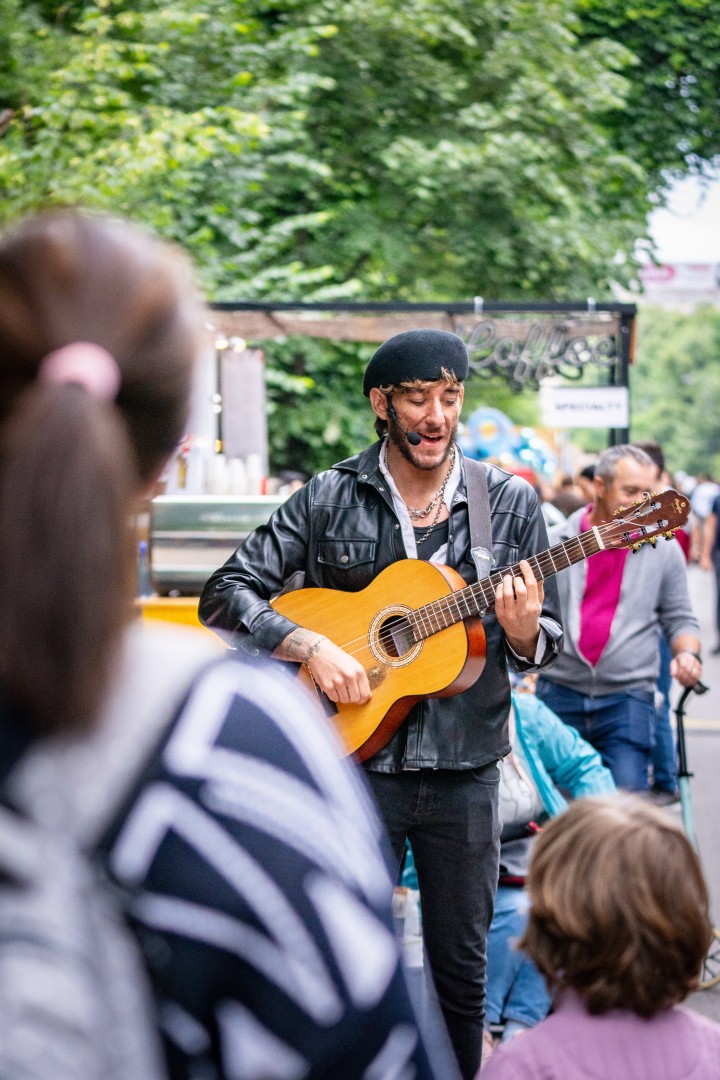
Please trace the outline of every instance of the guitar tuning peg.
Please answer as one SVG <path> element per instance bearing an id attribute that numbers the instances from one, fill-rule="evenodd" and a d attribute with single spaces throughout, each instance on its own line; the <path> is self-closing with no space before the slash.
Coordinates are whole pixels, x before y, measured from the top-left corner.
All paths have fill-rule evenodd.
<path id="1" fill-rule="evenodd" d="M 674 539 L 674 532 L 670 531 L 663 534 L 665 539 L 668 541 Z"/>
<path id="2" fill-rule="evenodd" d="M 642 546 L 642 542 L 638 542 L 630 546 L 633 553 L 637 552 L 641 547 Z"/>
<path id="3" fill-rule="evenodd" d="M 619 506 L 617 509 L 616 514 L 622 513 L 626 511 L 628 507 L 623 506 Z"/>
<path id="4" fill-rule="evenodd" d="M 649 541 L 652 546 L 655 547 L 657 542 L 657 536 L 649 537 Z"/>

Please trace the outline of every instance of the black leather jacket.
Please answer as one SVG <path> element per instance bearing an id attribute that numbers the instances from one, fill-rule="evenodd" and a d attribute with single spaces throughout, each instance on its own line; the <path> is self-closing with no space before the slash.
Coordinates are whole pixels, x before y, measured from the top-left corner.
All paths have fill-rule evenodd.
<path id="1" fill-rule="evenodd" d="M 379 442 L 357 456 L 349 459 L 314 477 L 275 512 L 268 523 L 251 534 L 228 561 L 209 578 L 200 601 L 200 619 L 236 647 L 273 651 L 296 625 L 269 607 L 268 600 L 288 587 L 318 587 L 357 591 L 365 587 L 389 564 L 407 557 L 391 497 L 379 467 Z M 517 658 L 506 643 L 504 633 L 492 613 L 483 619 L 488 653 L 483 674 L 473 686 L 455 697 L 425 700 L 416 705 L 390 743 L 364 765 L 370 770 L 388 772 L 420 768 L 473 769 L 505 756 L 510 750 L 506 726 L 511 698 L 507 668 L 525 671 L 552 664 L 563 645 L 555 581 L 546 581 L 542 621 L 547 643 L 539 665 Z M 494 466 L 488 466 L 488 485 L 492 523 L 494 569 L 513 564 L 548 547 L 546 529 L 535 494 L 527 482 Z M 447 561 L 470 584 L 478 579 L 470 554 L 470 538 L 464 473 L 451 507 Z"/>

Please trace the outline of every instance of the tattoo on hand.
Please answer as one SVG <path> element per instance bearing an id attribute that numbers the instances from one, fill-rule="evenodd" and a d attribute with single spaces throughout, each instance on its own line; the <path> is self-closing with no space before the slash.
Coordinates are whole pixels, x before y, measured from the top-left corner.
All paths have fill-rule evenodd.
<path id="1" fill-rule="evenodd" d="M 308 663 L 319 651 L 324 639 L 323 635 L 318 635 L 308 630 L 298 628 L 289 635 L 281 644 L 274 654 L 277 658 L 302 663 Z"/>
<path id="2" fill-rule="evenodd" d="M 303 662 L 305 663 L 309 663 L 313 656 L 319 652 L 323 638 L 319 636 L 312 644 L 308 645 Z"/>

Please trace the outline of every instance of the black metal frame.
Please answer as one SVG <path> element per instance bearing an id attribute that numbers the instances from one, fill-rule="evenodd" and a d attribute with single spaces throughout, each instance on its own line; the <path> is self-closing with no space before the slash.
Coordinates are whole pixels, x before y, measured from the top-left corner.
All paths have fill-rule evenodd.
<path id="1" fill-rule="evenodd" d="M 569 315 L 607 313 L 617 316 L 620 322 L 619 333 L 620 344 L 618 362 L 609 370 L 610 385 L 625 387 L 629 393 L 629 367 L 632 360 L 633 326 L 637 311 L 636 305 L 616 302 L 596 303 L 592 298 L 579 302 L 514 302 L 487 300 L 476 296 L 472 301 L 450 302 L 409 302 L 367 301 L 349 302 L 334 301 L 318 302 L 286 301 L 215 301 L 208 306 L 214 311 L 256 311 L 270 313 L 274 311 L 311 311 L 348 314 L 377 313 L 442 312 L 451 315 L 469 314 L 482 315 L 495 313 L 540 314 L 562 314 Z M 609 429 L 609 445 L 630 442 L 630 427 Z"/>

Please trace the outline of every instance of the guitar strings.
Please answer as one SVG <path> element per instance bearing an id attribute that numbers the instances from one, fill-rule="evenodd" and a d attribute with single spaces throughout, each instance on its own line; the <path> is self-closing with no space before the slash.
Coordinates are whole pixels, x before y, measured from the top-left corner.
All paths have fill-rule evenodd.
<path id="1" fill-rule="evenodd" d="M 511 566 L 498 571 L 492 576 L 456 592 L 447 594 L 402 616 L 411 629 L 418 629 L 418 615 L 429 624 L 431 631 L 429 636 L 468 617 L 479 616 L 482 611 L 470 611 L 466 596 L 471 595 L 477 602 L 477 592 L 482 595 L 485 612 L 493 606 L 495 599 L 495 589 L 509 573 L 515 579 L 522 577 L 522 571 Z M 568 566 L 601 550 L 593 530 L 589 530 L 547 551 L 531 557 L 528 561 L 541 580 L 566 567 L 556 567 L 552 554 L 569 553 L 572 549 L 577 557 L 566 561 Z M 358 655 L 367 649 L 371 652 L 368 635 L 361 635 L 341 647 L 351 655 Z M 459 617 L 442 626 L 433 624 L 432 619 L 449 611 L 452 604 Z M 598 532 L 604 535 L 623 524 L 637 525 L 622 518 L 598 526 Z M 378 642 L 383 648 L 394 642 L 393 630 L 381 630 L 378 635 Z M 587 554 L 584 549 L 585 541 L 594 541 L 595 549 Z M 467 610 L 464 615 L 460 615 L 458 604 L 463 599 Z M 548 575 L 543 572 L 543 567 L 552 569 L 552 574 Z M 359 648 L 350 648 L 359 642 Z"/>
<path id="2" fill-rule="evenodd" d="M 470 610 L 467 598 L 471 594 L 476 602 L 478 594 L 482 595 L 485 611 L 491 608 L 495 601 L 495 589 L 509 573 L 515 579 L 523 577 L 519 567 L 507 567 L 492 576 L 456 592 L 447 594 L 442 598 L 414 611 L 413 616 L 420 616 L 428 622 L 432 634 L 459 620 L 455 619 L 443 626 L 433 624 L 433 618 L 454 612 L 461 618 L 478 615 L 482 612 Z M 541 581 L 580 560 L 596 554 L 602 547 L 598 542 L 595 530 L 591 529 L 527 560 Z M 638 528 L 638 521 L 620 517 L 596 527 L 599 534 L 606 535 L 617 531 L 618 527 Z M 568 560 L 565 565 L 558 567 L 554 558 L 561 554 Z M 459 610 L 461 601 L 466 605 L 464 614 Z M 590 542 L 592 550 L 585 551 L 586 542 Z M 656 527 L 654 535 L 661 531 Z M 545 573 L 550 568 L 551 574 Z"/>
<path id="3" fill-rule="evenodd" d="M 479 616 L 492 608 L 495 601 L 495 590 L 509 573 L 514 579 L 522 578 L 522 572 L 516 567 L 511 566 L 498 571 L 489 577 L 458 590 L 400 616 L 413 631 L 421 629 L 418 623 L 421 618 L 430 628 L 430 634 L 415 638 L 414 644 L 466 618 Z M 542 580 L 602 550 L 595 534 L 595 529 L 591 529 L 537 555 L 532 556 L 527 560 L 536 574 Z M 368 635 L 363 634 L 339 647 L 353 656 L 358 656 L 366 650 L 372 652 Z M 620 526 L 638 527 L 637 521 L 624 518 L 617 518 L 597 526 L 597 531 L 602 537 L 615 530 Z M 390 629 L 381 629 L 378 634 L 378 642 L 384 649 L 394 643 L 394 632 Z M 572 551 L 577 557 L 569 558 L 565 566 L 557 567 L 553 556 L 562 553 L 568 555 Z M 477 604 L 477 593 L 481 594 L 484 608 L 470 611 L 467 598 L 470 594 Z M 432 620 L 447 613 L 459 615 L 443 625 L 433 625 Z M 594 550 L 586 553 L 584 544 L 589 541 L 593 542 Z M 466 613 L 462 616 L 458 608 L 461 601 L 466 605 Z M 544 573 L 548 569 L 552 570 L 550 574 Z M 450 611 L 453 604 L 456 612 Z"/>
<path id="4" fill-rule="evenodd" d="M 481 614 L 480 605 L 476 611 L 470 609 L 467 598 L 471 595 L 476 603 L 481 595 L 485 612 L 495 604 L 495 590 L 509 573 L 515 579 L 522 579 L 522 573 L 519 567 L 510 566 L 483 580 L 456 592 L 447 594 L 442 598 L 414 611 L 415 621 L 424 620 L 428 625 L 431 634 L 446 627 L 436 624 L 435 620 L 448 614 L 457 614 L 461 619 Z M 596 553 L 601 547 L 593 530 L 589 530 L 527 560 L 537 576 L 542 580 L 575 563 Z M 599 533 L 606 534 L 627 523 L 623 518 L 597 527 Z M 556 566 L 556 558 L 562 554 L 567 561 L 561 566 Z M 592 550 L 586 552 L 586 545 L 589 541 Z M 465 606 L 464 615 L 460 609 L 461 601 Z M 460 619 L 453 619 L 448 626 Z"/>

